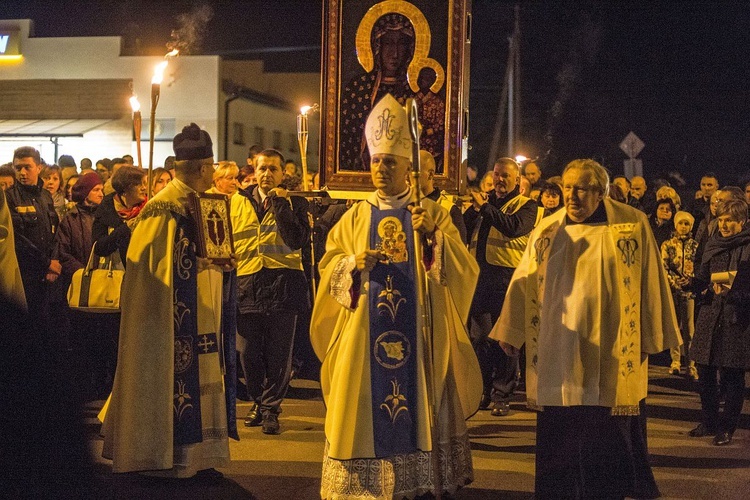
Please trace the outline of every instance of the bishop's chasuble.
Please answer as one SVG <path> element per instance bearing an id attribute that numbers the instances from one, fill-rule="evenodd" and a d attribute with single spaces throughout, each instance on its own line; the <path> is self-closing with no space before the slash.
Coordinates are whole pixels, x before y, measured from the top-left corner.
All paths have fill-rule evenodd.
<path id="1" fill-rule="evenodd" d="M 519 347 L 526 343 L 526 371 L 527 397 L 530 406 L 599 406 L 611 408 L 613 415 L 638 415 L 639 401 L 646 397 L 648 380 L 648 356 L 679 345 L 681 341 L 669 285 L 660 255 L 646 218 L 632 207 L 604 198 L 607 222 L 596 224 L 567 224 L 565 209 L 544 219 L 531 234 L 529 243 L 511 281 L 501 314 L 490 335 L 494 339 Z"/>
<path id="2" fill-rule="evenodd" d="M 332 499 L 409 498 L 435 490 L 432 461 L 436 447 L 430 434 L 425 354 L 421 316 L 417 310 L 414 277 L 414 246 L 408 191 L 401 196 L 382 198 L 375 193 L 349 210 L 329 234 L 325 255 L 320 263 L 321 281 L 311 321 L 311 340 L 316 353 L 322 361 L 321 384 L 327 409 L 325 431 L 327 439 L 320 496 Z M 477 410 L 482 390 L 480 369 L 465 328 L 479 269 L 469 254 L 447 211 L 427 198 L 423 205 L 437 223 L 434 241 L 426 245 L 425 251 L 433 332 L 433 372 L 436 406 L 439 410 L 439 464 L 442 491 L 452 492 L 473 479 L 473 473 L 466 420 Z M 355 256 L 368 249 L 378 249 L 388 257 L 367 274 L 355 270 Z"/>
<path id="3" fill-rule="evenodd" d="M 195 255 L 196 225 L 185 211 L 187 195 L 192 189 L 176 178 L 146 204 L 139 217 L 131 239 L 121 297 L 122 314 L 117 367 L 111 399 L 103 424 L 104 444 L 103 456 L 113 459 L 113 472 L 154 471 L 155 475 L 189 477 L 204 469 L 227 466 L 229 462 L 228 436 L 237 439 L 234 415 L 233 373 L 225 369 L 224 359 L 234 359 L 232 314 L 222 319 L 223 273 L 218 266 L 200 264 Z"/>

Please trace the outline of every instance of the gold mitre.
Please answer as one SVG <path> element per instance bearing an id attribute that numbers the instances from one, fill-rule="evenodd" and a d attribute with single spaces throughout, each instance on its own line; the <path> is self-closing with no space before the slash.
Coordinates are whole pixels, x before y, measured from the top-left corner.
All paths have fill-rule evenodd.
<path id="1" fill-rule="evenodd" d="M 412 161 L 412 143 L 406 109 L 390 94 L 386 94 L 376 105 L 371 112 L 367 120 L 365 130 L 369 153 L 371 157 L 377 154 L 389 154 L 404 157 Z"/>

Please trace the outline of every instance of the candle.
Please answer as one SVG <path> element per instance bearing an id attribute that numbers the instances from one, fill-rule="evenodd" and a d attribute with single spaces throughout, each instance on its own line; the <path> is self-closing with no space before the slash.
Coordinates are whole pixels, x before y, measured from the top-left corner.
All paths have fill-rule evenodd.
<path id="1" fill-rule="evenodd" d="M 308 123 L 308 113 L 310 110 L 314 110 L 314 107 L 308 106 L 304 106 L 300 108 L 300 113 L 297 117 L 298 142 L 300 149 L 300 153 L 303 181 L 303 191 L 309 191 L 309 185 L 307 163 L 307 148 L 309 132 Z"/>
<path id="2" fill-rule="evenodd" d="M 140 143 L 141 129 L 142 119 L 140 109 L 140 104 L 137 98 L 138 97 L 134 95 L 130 97 L 130 102 L 133 113 L 133 123 L 135 139 L 136 139 L 138 164 L 139 168 L 142 168 L 141 141 Z"/>

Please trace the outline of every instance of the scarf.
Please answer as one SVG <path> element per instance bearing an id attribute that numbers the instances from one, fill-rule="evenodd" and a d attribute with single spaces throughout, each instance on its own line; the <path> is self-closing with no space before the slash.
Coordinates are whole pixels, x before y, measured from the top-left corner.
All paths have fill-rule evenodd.
<path id="1" fill-rule="evenodd" d="M 128 208 L 124 201 L 118 193 L 114 198 L 115 209 L 120 217 L 122 219 L 126 221 L 130 220 L 136 217 L 140 212 L 147 201 L 147 198 L 132 207 Z"/>
<path id="2" fill-rule="evenodd" d="M 750 225 L 746 225 L 739 233 L 727 237 L 723 237 L 718 233 L 711 237 L 707 243 L 702 257 L 703 262 L 707 262 L 718 254 L 727 251 L 750 244 Z"/>

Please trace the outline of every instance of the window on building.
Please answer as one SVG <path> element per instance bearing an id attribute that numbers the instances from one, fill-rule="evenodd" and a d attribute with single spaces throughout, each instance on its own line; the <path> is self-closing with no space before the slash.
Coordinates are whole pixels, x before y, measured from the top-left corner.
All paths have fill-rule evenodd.
<path id="1" fill-rule="evenodd" d="M 282 148 L 282 135 L 281 131 L 275 130 L 273 132 L 273 143 L 272 147 L 277 150 L 281 150 Z"/>
<path id="2" fill-rule="evenodd" d="M 263 127 L 256 127 L 254 128 L 255 138 L 254 143 L 264 148 L 265 146 L 265 131 Z"/>
<path id="3" fill-rule="evenodd" d="M 292 133 L 289 133 L 288 138 L 288 152 L 291 153 L 296 153 L 297 151 L 298 146 L 298 142 L 296 134 Z"/>
<path id="4" fill-rule="evenodd" d="M 238 145 L 245 145 L 244 130 L 244 125 L 239 122 L 233 122 L 233 144 Z"/>

